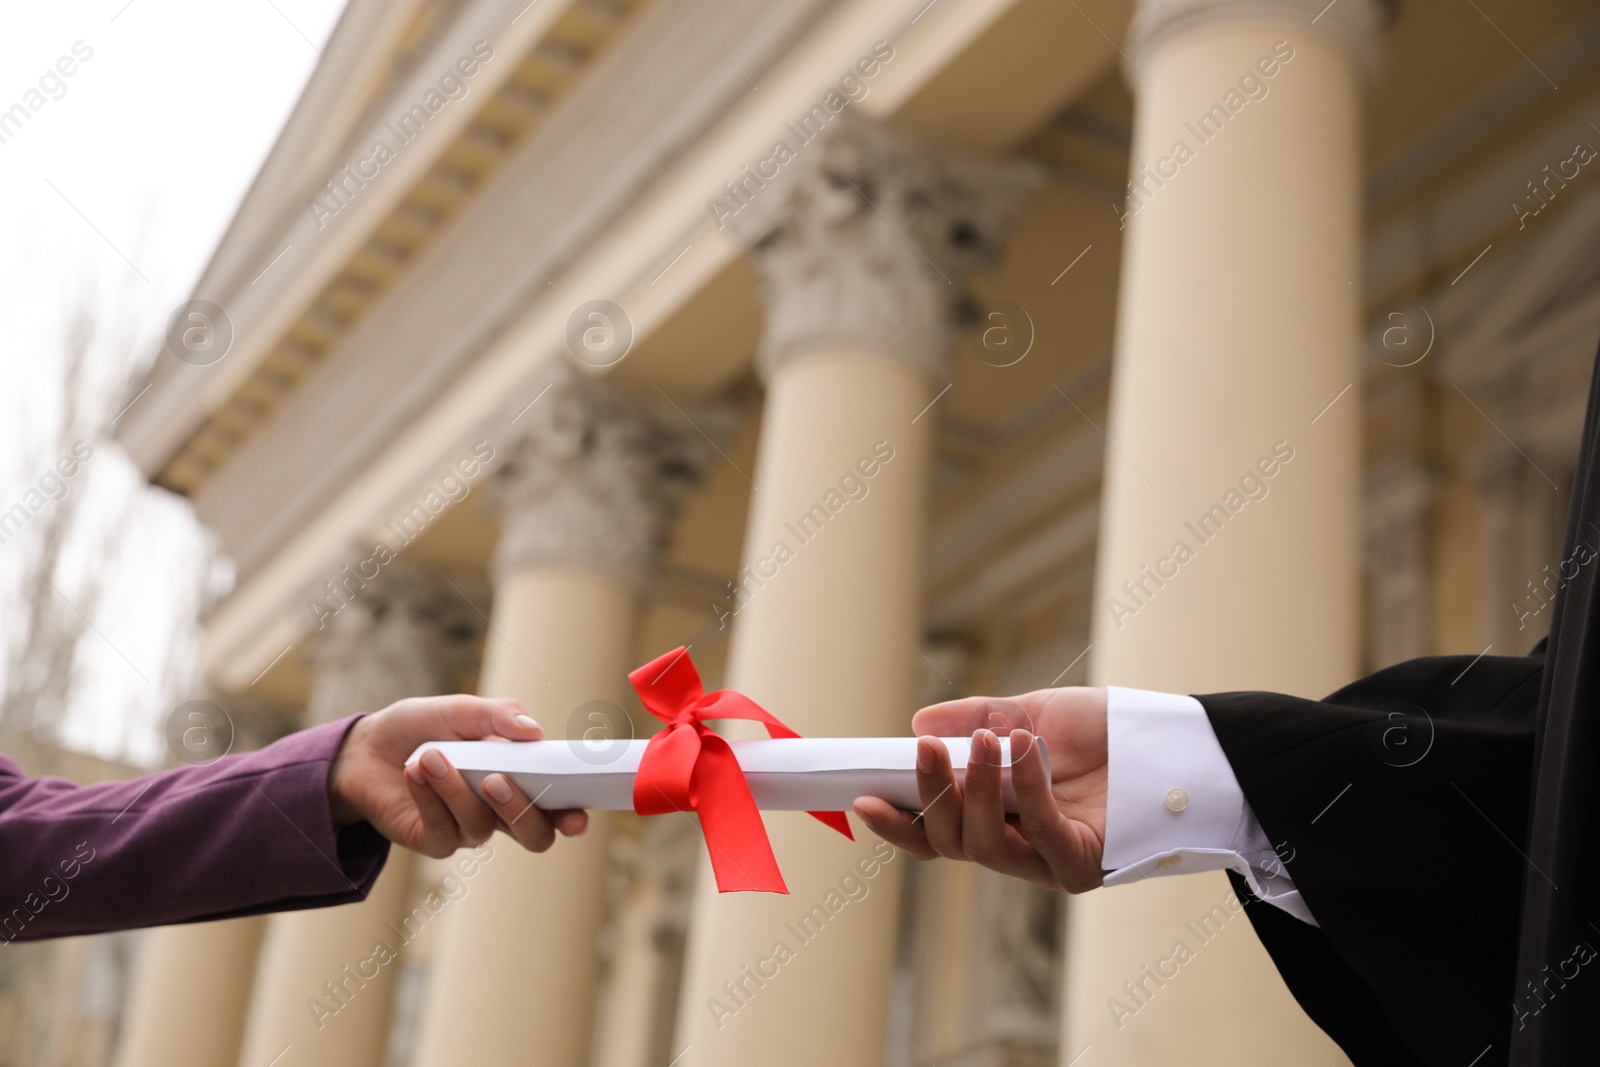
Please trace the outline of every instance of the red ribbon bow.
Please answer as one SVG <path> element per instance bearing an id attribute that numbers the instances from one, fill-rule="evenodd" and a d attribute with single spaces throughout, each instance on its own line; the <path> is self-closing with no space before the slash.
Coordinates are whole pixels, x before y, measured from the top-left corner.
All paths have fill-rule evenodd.
<path id="1" fill-rule="evenodd" d="M 650 815 L 692 810 L 698 812 L 719 892 L 751 891 L 788 893 L 751 791 L 729 743 L 705 725 L 711 719 L 747 719 L 762 723 L 773 738 L 796 738 L 800 736 L 743 694 L 725 688 L 708 694 L 685 648 L 681 647 L 632 671 L 628 678 L 648 711 L 668 725 L 650 739 L 636 775 L 633 796 L 635 812 Z M 814 818 L 854 840 L 843 812 L 810 812 Z"/>

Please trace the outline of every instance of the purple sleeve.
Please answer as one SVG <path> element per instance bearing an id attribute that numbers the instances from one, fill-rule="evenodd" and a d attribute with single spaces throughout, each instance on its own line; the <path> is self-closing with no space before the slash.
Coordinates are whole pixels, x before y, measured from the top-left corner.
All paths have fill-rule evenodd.
<path id="1" fill-rule="evenodd" d="M 26 778 L 12 759 L 0 755 L 0 938 L 28 940 L 341 904 L 365 898 L 387 858 L 388 842 L 365 821 L 335 830 L 325 786 L 333 757 L 356 716 L 296 733 L 258 751 L 127 780 L 80 787 L 59 778 Z"/>

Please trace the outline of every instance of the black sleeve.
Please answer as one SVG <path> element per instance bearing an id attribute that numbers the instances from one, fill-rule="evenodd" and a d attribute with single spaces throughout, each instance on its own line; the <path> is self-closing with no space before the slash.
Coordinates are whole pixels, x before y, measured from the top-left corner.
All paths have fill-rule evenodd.
<path id="1" fill-rule="evenodd" d="M 1319 928 L 1308 924 L 1277 907 L 1259 902 L 1243 877 L 1232 871 L 1226 872 L 1258 936 L 1269 951 L 1286 985 L 1318 1026 L 1338 1044 L 1356 1065 L 1379 1064 L 1391 1067 L 1420 1067 L 1424 1064 L 1398 1034 L 1373 991 L 1335 951 Z"/>
<path id="2" fill-rule="evenodd" d="M 1321 702 L 1265 693 L 1228 693 L 1198 696 L 1258 821 L 1274 844 L 1321 931 L 1258 907 L 1248 909 L 1258 933 L 1302 1007 L 1361 1065 L 1406 1062 L 1382 1052 L 1396 1033 L 1424 1064 L 1505 1063 L 1516 998 L 1513 980 L 1533 753 L 1533 725 L 1543 661 L 1538 657 L 1434 657 L 1403 663 L 1357 681 Z M 1372 999 L 1359 998 L 1352 983 L 1370 989 Z"/>

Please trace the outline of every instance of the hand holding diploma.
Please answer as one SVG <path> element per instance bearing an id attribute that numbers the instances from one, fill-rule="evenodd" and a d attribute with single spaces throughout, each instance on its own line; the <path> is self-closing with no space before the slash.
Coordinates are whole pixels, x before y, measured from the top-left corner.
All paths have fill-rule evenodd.
<path id="1" fill-rule="evenodd" d="M 1006 699 L 974 697 L 932 705 L 916 713 L 911 724 L 919 739 L 916 778 L 923 811 L 909 814 L 876 797 L 857 798 L 853 809 L 873 832 L 921 859 L 965 859 L 1051 889 L 1076 893 L 1100 886 L 1105 875 L 1102 866 L 1107 794 L 1107 697 L 1104 688 L 1072 687 L 1037 691 Z M 1015 761 L 1011 774 L 1019 813 L 1007 816 L 1001 790 L 1001 752 L 997 735 L 1008 735 Z M 973 739 L 964 784 L 958 782 L 947 747 L 933 737 L 971 734 Z M 1032 742 L 1042 738 L 1050 753 L 1047 764 Z"/>
<path id="2" fill-rule="evenodd" d="M 407 760 L 423 741 L 456 740 L 535 741 L 543 738 L 543 730 L 514 700 L 455 695 L 403 699 L 354 723 L 335 757 L 328 778 L 329 803 L 337 826 L 365 820 L 392 842 L 431 857 L 446 857 L 458 848 L 476 846 L 501 829 L 529 851 L 544 852 L 559 833 L 574 837 L 587 827 L 587 814 L 582 811 L 541 811 L 501 773 L 484 779 L 481 798 L 441 751 L 430 750 L 408 767 Z"/>

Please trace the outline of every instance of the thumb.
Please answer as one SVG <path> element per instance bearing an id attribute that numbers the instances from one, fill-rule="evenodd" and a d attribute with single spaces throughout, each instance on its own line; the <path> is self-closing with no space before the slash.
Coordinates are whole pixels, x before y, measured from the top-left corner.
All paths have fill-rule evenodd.
<path id="1" fill-rule="evenodd" d="M 502 739 L 516 741 L 531 741 L 543 739 L 544 734 L 541 725 L 526 713 L 516 700 L 509 698 L 487 698 L 472 696 L 456 696 L 429 700 L 417 722 L 428 740 L 471 740 Z"/>
<path id="2" fill-rule="evenodd" d="M 494 726 L 494 735 L 510 741 L 536 741 L 544 738 L 543 726 L 527 713 L 515 698 L 499 698 L 492 701 L 496 706 L 491 715 Z"/>
<path id="3" fill-rule="evenodd" d="M 966 736 L 983 727 L 993 730 L 998 734 L 1004 734 L 1015 728 L 1034 729 L 1034 715 L 1016 699 L 975 696 L 945 702 L 923 708 L 912 717 L 912 728 L 915 735 Z"/>

